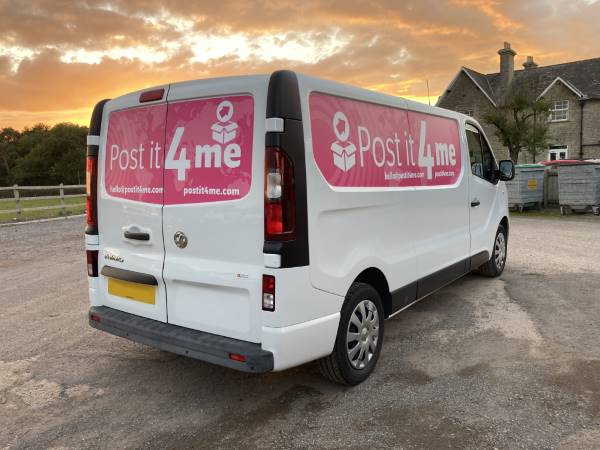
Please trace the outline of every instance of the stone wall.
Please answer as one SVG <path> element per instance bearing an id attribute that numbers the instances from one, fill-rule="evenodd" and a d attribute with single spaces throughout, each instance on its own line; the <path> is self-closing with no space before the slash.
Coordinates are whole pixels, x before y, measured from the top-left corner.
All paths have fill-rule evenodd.
<path id="1" fill-rule="evenodd" d="M 600 159 L 600 100 L 592 100 L 585 102 L 583 114 L 583 145 L 584 158 L 596 158 Z"/>
<path id="2" fill-rule="evenodd" d="M 489 140 L 497 160 L 508 159 L 509 157 L 508 149 L 502 145 L 495 133 L 495 127 L 484 123 L 483 117 L 490 111 L 495 108 L 488 98 L 482 92 L 462 70 L 451 89 L 437 105 L 443 108 L 461 112 L 468 110 L 473 111 L 473 117 L 478 121 Z"/>
<path id="3" fill-rule="evenodd" d="M 560 82 L 556 82 L 550 90 L 545 94 L 544 99 L 552 105 L 552 101 L 569 100 L 569 106 L 568 121 L 549 122 L 548 126 L 549 132 L 549 145 L 566 145 L 568 148 L 568 159 L 579 159 L 580 137 L 580 124 L 581 114 L 578 96 Z M 544 150 L 542 154 L 539 155 L 537 159 L 542 160 L 548 159 L 548 150 Z"/>
<path id="4" fill-rule="evenodd" d="M 502 145 L 493 126 L 485 124 L 483 118 L 485 114 L 494 108 L 490 101 L 465 73 L 461 71 L 452 88 L 441 100 L 438 106 L 449 109 L 462 112 L 469 110 L 473 111 L 473 116 L 482 126 L 491 144 L 497 160 L 509 158 L 508 149 Z M 550 102 L 557 100 L 569 100 L 569 117 L 567 121 L 549 123 L 549 145 L 566 145 L 568 149 L 568 159 L 576 159 L 580 158 L 580 140 L 581 110 L 579 100 L 576 94 L 558 81 L 546 94 L 544 98 Z M 583 158 L 600 158 L 600 100 L 590 100 L 584 103 L 583 124 Z M 519 158 L 519 163 L 532 162 L 532 156 L 526 151 L 521 151 Z M 535 158 L 535 162 L 548 159 L 548 149 L 542 149 Z"/>

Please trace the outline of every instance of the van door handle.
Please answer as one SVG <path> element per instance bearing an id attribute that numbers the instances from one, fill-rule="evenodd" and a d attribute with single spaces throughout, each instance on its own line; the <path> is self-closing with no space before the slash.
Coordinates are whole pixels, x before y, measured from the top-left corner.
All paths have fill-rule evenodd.
<path id="1" fill-rule="evenodd" d="M 473 207 L 476 207 L 480 205 L 480 201 L 476 198 L 472 200 L 470 204 L 472 208 Z"/>
<path id="2" fill-rule="evenodd" d="M 124 233 L 124 237 L 127 239 L 142 241 L 149 241 L 150 237 L 149 233 L 141 232 L 135 232 L 126 230 Z"/>

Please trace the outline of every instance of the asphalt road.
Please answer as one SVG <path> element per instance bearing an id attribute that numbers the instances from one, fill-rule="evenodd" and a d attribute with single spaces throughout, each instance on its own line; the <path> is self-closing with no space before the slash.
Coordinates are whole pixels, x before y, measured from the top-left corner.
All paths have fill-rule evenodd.
<path id="1" fill-rule="evenodd" d="M 519 218 L 512 221 L 507 270 L 501 278 L 492 280 L 471 274 L 386 322 L 385 345 L 377 368 L 369 380 L 354 389 L 337 386 L 321 378 L 314 363 L 281 373 L 249 375 L 165 353 L 93 330 L 87 324 L 87 289 L 81 218 L 0 228 L 0 448 L 228 448 L 232 447 L 417 448 L 558 448 L 569 449 L 600 448 L 600 219 L 589 216 L 577 218 L 531 219 Z"/>

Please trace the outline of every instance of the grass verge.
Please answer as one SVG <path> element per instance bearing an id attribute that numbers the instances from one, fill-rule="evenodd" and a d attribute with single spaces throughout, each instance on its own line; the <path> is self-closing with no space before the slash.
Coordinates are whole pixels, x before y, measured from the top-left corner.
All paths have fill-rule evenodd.
<path id="1" fill-rule="evenodd" d="M 50 206 L 60 206 L 60 198 L 37 200 L 39 199 L 23 200 L 20 202 L 22 211 L 19 216 L 15 213 L 16 203 L 13 201 L 4 201 L 0 202 L 0 223 L 6 223 L 39 219 L 59 217 L 69 215 L 81 214 L 85 212 L 85 206 L 76 206 L 76 205 L 85 203 L 85 195 L 75 197 L 70 197 L 65 199 L 65 212 L 60 208 L 38 211 L 26 211 L 27 208 Z"/>

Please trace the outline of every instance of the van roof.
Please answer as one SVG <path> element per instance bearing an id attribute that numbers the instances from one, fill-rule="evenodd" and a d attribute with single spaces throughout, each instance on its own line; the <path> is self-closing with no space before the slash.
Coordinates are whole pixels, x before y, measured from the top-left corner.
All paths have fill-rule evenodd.
<path id="1" fill-rule="evenodd" d="M 319 89 L 326 93 L 374 103 L 401 107 L 420 112 L 424 112 L 461 121 L 461 120 L 468 119 L 478 123 L 473 118 L 458 112 L 431 105 L 427 105 L 423 103 L 401 97 L 370 90 L 352 85 L 335 81 L 294 72 L 298 78 L 300 82 L 307 82 L 311 85 L 315 86 L 319 86 Z M 200 81 L 215 82 L 227 80 L 232 81 L 237 78 L 240 82 L 252 80 L 257 81 L 261 79 L 268 80 L 276 71 L 269 74 L 244 75 L 207 78 L 201 78 L 147 87 L 116 97 L 112 100 L 118 100 L 126 96 L 131 96 L 138 95 L 143 92 L 169 86 L 182 86 Z"/>
<path id="2" fill-rule="evenodd" d="M 401 107 L 420 112 L 425 112 L 436 115 L 460 120 L 469 116 L 450 110 L 407 99 L 403 97 L 395 96 L 370 90 L 352 85 L 301 74 L 297 74 L 300 80 L 308 81 L 314 85 L 321 85 L 324 92 L 345 97 L 357 99 L 374 103 Z"/>

